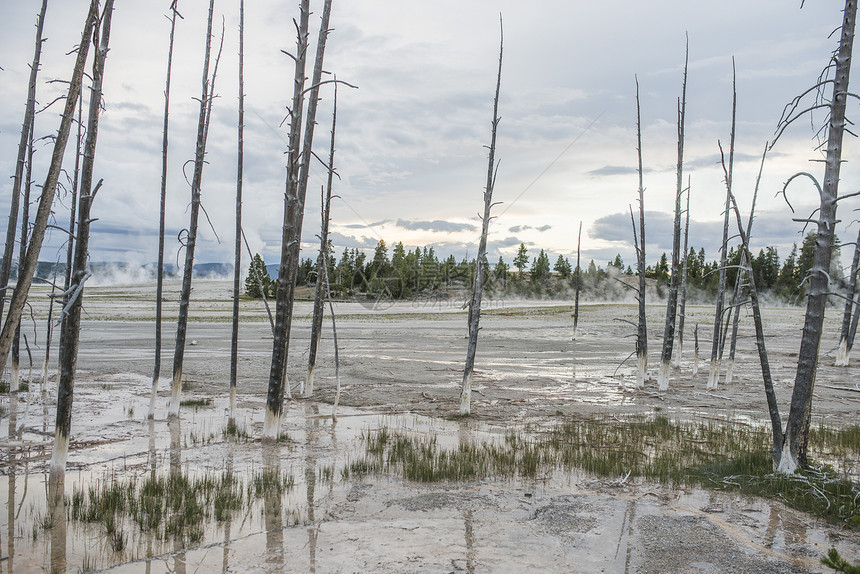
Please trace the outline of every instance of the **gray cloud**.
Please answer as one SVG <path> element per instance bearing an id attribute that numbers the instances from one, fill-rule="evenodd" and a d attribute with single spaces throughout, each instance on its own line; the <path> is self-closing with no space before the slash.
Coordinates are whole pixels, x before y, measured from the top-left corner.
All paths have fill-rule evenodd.
<path id="1" fill-rule="evenodd" d="M 475 225 L 466 223 L 459 223 L 440 220 L 426 221 L 419 221 L 421 220 L 412 221 L 401 219 L 397 219 L 396 226 L 410 230 L 421 230 L 428 231 L 449 233 L 465 231 L 474 232 L 478 229 Z"/>
<path id="2" fill-rule="evenodd" d="M 520 225 L 511 227 L 507 230 L 511 233 L 519 233 L 523 231 L 531 230 L 535 230 L 539 232 L 544 232 L 550 230 L 553 226 L 546 224 L 548 225 L 544 225 L 536 227 L 525 225 Z"/>

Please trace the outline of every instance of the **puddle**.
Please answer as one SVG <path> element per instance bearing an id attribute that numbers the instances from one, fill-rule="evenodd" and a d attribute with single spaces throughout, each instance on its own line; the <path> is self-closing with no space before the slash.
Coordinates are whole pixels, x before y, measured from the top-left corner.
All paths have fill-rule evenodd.
<path id="1" fill-rule="evenodd" d="M 412 414 L 386 415 L 343 409 L 333 425 L 328 404 L 292 402 L 283 425 L 285 440 L 275 445 L 224 435 L 226 399 L 212 398 L 210 406 L 183 409 L 180 421 L 145 420 L 147 378 L 131 375 L 80 388 L 75 403 L 87 407 L 73 422 L 73 441 L 62 498 L 48 492 L 46 481 L 50 439 L 41 429 L 52 427 L 53 407 L 37 392 L 18 395 L 17 411 L 0 432 L 4 473 L 0 481 L 7 505 L 0 521 L 0 572 L 118 572 L 305 571 L 316 572 L 467 571 L 522 572 L 526 567 L 542 571 L 720 571 L 797 572 L 818 571 L 818 558 L 834 545 L 849 559 L 858 559 L 858 536 L 827 527 L 777 503 L 692 489 L 672 491 L 657 485 L 557 471 L 540 481 L 488 480 L 463 483 L 415 484 L 390 476 L 348 478 L 344 469 L 365 455 L 361 436 L 383 427 L 413 436 L 436 436 L 439 446 L 452 449 L 465 442 L 500 441 L 503 433 L 472 422 L 452 422 Z M 232 490 L 243 498 L 225 519 L 217 519 L 213 501 L 200 497 L 201 521 L 186 524 L 180 535 L 167 533 L 165 525 L 144 529 L 131 518 L 117 519 L 111 533 L 103 521 L 88 522 L 75 517 L 80 499 L 115 483 L 133 489 L 142 505 L 144 483 L 180 475 L 192 482 L 233 477 Z M 263 400 L 242 396 L 237 425 L 252 437 L 260 435 Z M 164 524 L 180 515 L 167 508 Z M 260 487 L 267 480 L 279 488 Z"/>

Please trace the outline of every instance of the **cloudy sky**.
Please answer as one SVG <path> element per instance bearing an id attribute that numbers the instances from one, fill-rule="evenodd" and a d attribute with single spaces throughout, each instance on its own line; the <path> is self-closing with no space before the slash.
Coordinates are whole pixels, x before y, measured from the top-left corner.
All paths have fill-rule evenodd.
<path id="1" fill-rule="evenodd" d="M 692 2 L 685 0 L 621 0 L 617 2 L 478 0 L 335 0 L 325 68 L 360 89 L 339 91 L 336 200 L 333 207 L 332 238 L 338 253 L 345 247 L 372 248 L 381 239 L 411 246 L 434 245 L 439 255 L 474 256 L 477 246 L 499 44 L 499 13 L 504 19 L 504 50 L 497 154 L 500 164 L 494 199 L 499 201 L 490 233 L 490 260 L 511 259 L 521 241 L 531 249 L 575 257 L 578 224 L 583 223 L 583 258 L 603 265 L 617 254 L 633 263 L 628 207 L 637 197 L 634 79 L 638 74 L 641 96 L 649 263 L 671 248 L 671 213 L 675 184 L 677 99 L 680 95 L 686 33 L 690 43 L 685 176 L 692 182 L 690 243 L 717 258 L 724 190 L 717 141 L 727 144 L 730 133 L 732 56 L 737 66 L 738 102 L 735 190 L 742 205 L 749 206 L 764 144 L 772 138 L 784 104 L 816 82 L 837 43 L 832 33 L 841 23 L 842 0 L 815 0 L 801 9 L 799 0 Z M 95 175 L 105 181 L 94 208 L 91 256 L 94 261 L 152 262 L 156 257 L 161 159 L 161 132 L 170 0 L 119 0 L 115 6 Z M 283 211 L 285 128 L 281 125 L 291 93 L 292 64 L 280 50 L 294 51 L 297 1 L 248 0 L 246 10 L 245 230 L 252 247 L 272 263 L 277 261 Z M 215 232 L 203 221 L 197 261 L 231 261 L 236 167 L 238 0 L 216 0 L 217 30 L 223 15 L 225 32 L 203 187 L 203 201 Z M 205 0 L 179 0 L 171 106 L 168 261 L 177 256 L 177 233 L 187 225 L 190 190 L 182 166 L 193 158 L 207 8 Z M 801 170 L 823 172 L 815 135 L 824 115 L 794 124 L 770 153 L 763 172 L 754 246 L 775 245 L 783 258 L 802 235 L 792 217 L 807 217 L 818 197 L 804 181 L 788 190 L 796 216 L 777 194 L 786 178 Z M 0 173 L 0 213 L 7 213 L 39 0 L 5 2 L 0 30 Z M 62 85 L 49 80 L 68 79 L 88 0 L 50 0 L 37 99 L 44 106 L 62 92 Z M 313 255 L 319 224 L 318 193 L 326 175 L 318 163 L 312 173 L 304 235 L 304 254 Z M 333 92 L 324 89 L 318 117 L 317 150 L 326 154 Z M 854 140 L 847 143 L 842 192 L 855 191 L 859 180 Z M 56 132 L 60 108 L 56 105 L 37 116 L 37 137 Z M 855 204 L 841 206 L 840 237 L 853 242 Z M 50 148 L 38 145 L 35 183 L 43 181 Z M 55 232 L 45 245 L 42 259 L 55 258 L 64 238 Z M 61 223 L 68 219 L 64 193 L 55 213 Z M 322 0 L 313 0 L 312 26 L 318 23 Z"/>

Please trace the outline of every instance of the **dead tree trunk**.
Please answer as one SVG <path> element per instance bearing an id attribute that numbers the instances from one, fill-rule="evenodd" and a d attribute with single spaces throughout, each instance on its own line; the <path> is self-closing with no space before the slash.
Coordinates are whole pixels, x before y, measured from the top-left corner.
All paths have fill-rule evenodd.
<path id="1" fill-rule="evenodd" d="M 725 383 L 730 384 L 733 379 L 733 370 L 736 352 L 741 304 L 744 294 L 743 288 L 744 284 L 744 278 L 747 278 L 747 290 L 751 289 L 754 278 L 752 274 L 752 261 L 747 244 L 741 252 L 741 265 L 738 271 L 738 278 L 733 301 L 734 313 L 731 336 L 729 358 L 726 366 Z M 745 235 L 747 243 L 749 242 L 754 216 L 757 197 L 767 151 L 767 143 L 763 152 L 758 175 L 756 181 L 749 218 Z"/>
<path id="2" fill-rule="evenodd" d="M 28 242 L 29 220 L 29 211 L 32 183 L 33 151 L 35 119 L 32 115 L 30 124 L 26 158 L 26 172 L 24 184 L 19 245 L 19 268 L 23 265 L 26 255 L 26 249 Z M 20 383 L 20 351 L 21 323 L 20 318 L 13 337 L 12 352 L 12 360 L 10 390 L 18 390 Z"/>
<path id="3" fill-rule="evenodd" d="M 155 406 L 161 363 L 162 339 L 163 280 L 165 235 L 166 195 L 168 160 L 169 98 L 176 17 L 180 16 L 177 10 L 177 0 L 173 0 L 170 7 L 171 13 L 171 26 L 170 31 L 164 101 L 162 151 L 162 165 L 160 199 L 159 234 L 156 276 L 156 305 L 155 328 L 155 357 L 149 408 L 147 417 L 151 419 L 155 413 Z"/>
<path id="4" fill-rule="evenodd" d="M 321 206 L 321 217 L 320 250 L 317 265 L 317 282 L 315 292 L 314 306 L 308 364 L 308 372 L 304 395 L 307 399 L 313 395 L 315 368 L 318 348 L 321 338 L 326 292 L 324 279 L 327 275 L 327 269 L 329 257 L 328 241 L 331 202 L 334 171 L 335 138 L 337 106 L 337 85 L 335 84 L 331 137 L 327 183 Z"/>
<path id="5" fill-rule="evenodd" d="M 698 325 L 696 322 L 694 329 L 694 361 L 691 375 L 694 377 L 698 374 L 699 364 L 699 354 L 700 352 L 698 334 Z"/>
<path id="6" fill-rule="evenodd" d="M 202 89 L 201 93 L 193 177 L 191 187 L 190 221 L 185 240 L 185 259 L 179 306 L 173 365 L 172 390 L 168 413 L 171 418 L 178 417 L 181 399 L 181 384 L 191 291 L 192 275 L 197 234 L 199 210 L 201 201 L 201 189 L 207 137 L 220 49 L 210 81 L 209 68 L 211 49 L 212 22 L 214 7 L 214 0 L 210 0 L 202 80 Z"/>
<path id="7" fill-rule="evenodd" d="M 726 274 L 730 205 L 730 200 L 732 192 L 732 182 L 736 109 L 736 92 L 733 79 L 733 100 L 729 158 L 728 167 L 724 169 L 726 192 L 721 258 L 719 272 L 718 291 L 715 312 L 711 358 L 707 385 L 707 389 L 716 389 L 718 384 L 721 350 L 722 329 L 725 299 Z"/>
<path id="8" fill-rule="evenodd" d="M 37 214 L 32 228 L 26 257 L 23 267 L 19 268 L 17 283 L 13 293 L 6 319 L 0 334 L 0 365 L 6 365 L 15 329 L 23 311 L 35 271 L 51 210 L 62 165 L 62 161 L 74 115 L 74 109 L 80 92 L 84 68 L 93 28 L 98 18 L 98 0 L 92 0 L 87 14 L 75 64 L 69 87 L 58 133 L 54 142 L 52 157 L 37 210 Z"/>
<path id="9" fill-rule="evenodd" d="M 266 441 L 277 440 L 285 395 L 290 394 L 286 371 L 296 276 L 299 262 L 306 182 L 302 184 L 302 174 L 307 175 L 307 168 L 302 165 L 305 155 L 309 158 L 312 135 L 305 134 L 305 151 L 300 146 L 302 142 L 301 133 L 304 99 L 305 73 L 308 43 L 309 0 L 301 0 L 299 22 L 294 21 L 297 31 L 297 50 L 295 56 L 294 92 L 290 114 L 290 129 L 281 256 L 279 269 L 272 357 L 269 378 L 263 436 Z M 317 60 L 314 67 L 314 78 L 321 78 L 323 54 L 328 31 L 328 17 L 331 1 L 326 0 L 317 47 Z M 312 84 L 310 99 L 315 110 L 318 94 L 318 80 Z M 306 130 L 314 125 L 309 109 Z"/>
<path id="10" fill-rule="evenodd" d="M 43 41 L 42 36 L 47 4 L 47 0 L 43 0 L 36 26 L 36 36 L 34 56 L 31 65 L 28 87 L 28 94 L 19 142 L 13 182 L 9 216 L 2 262 L 0 262 L 0 288 L 7 288 L 10 279 L 12 259 L 13 255 L 22 182 L 27 151 L 35 113 L 35 101 L 37 74 L 39 69 L 42 45 Z M 7 294 L 4 290 L 0 295 L 0 317 L 2 317 Z M 4 362 L 0 369 L 6 364 Z"/>
<path id="11" fill-rule="evenodd" d="M 823 80 L 821 86 L 825 83 L 833 83 L 832 96 L 827 106 L 829 110 L 829 124 L 823 186 L 816 184 L 820 197 L 820 206 L 817 221 L 817 239 L 813 257 L 813 266 L 810 272 L 807 306 L 789 415 L 784 437 L 783 447 L 777 470 L 784 473 L 792 473 L 799 467 L 807 465 L 807 453 L 814 384 L 825 309 L 829 288 L 829 271 L 834 240 L 843 136 L 846 124 L 845 112 L 849 86 L 850 67 L 855 28 L 857 4 L 856 0 L 846 0 L 839 47 L 833 59 L 834 73 L 831 79 Z M 783 127 L 795 119 L 796 115 L 785 118 Z M 786 186 L 795 178 L 802 174 L 797 174 L 787 181 Z"/>
<path id="12" fill-rule="evenodd" d="M 471 412 L 471 385 L 477 347 L 481 306 L 483 290 L 483 280 L 486 256 L 486 249 L 488 230 L 491 217 L 492 197 L 496 174 L 495 152 L 497 128 L 499 122 L 498 109 L 502 65 L 503 47 L 503 29 L 500 15 L 500 42 L 499 63 L 494 103 L 490 145 L 489 150 L 487 179 L 484 195 L 484 209 L 482 217 L 482 230 L 476 259 L 474 280 L 469 309 L 469 337 L 460 398 L 460 416 L 468 416 Z"/>
<path id="13" fill-rule="evenodd" d="M 668 390 L 669 376 L 674 342 L 677 308 L 679 279 L 681 198 L 683 191 L 683 161 L 687 76 L 689 48 L 687 43 L 685 54 L 685 63 L 681 97 L 678 104 L 678 151 L 676 177 L 676 187 L 673 232 L 672 266 L 667 301 L 667 307 L 660 366 L 658 374 L 658 390 L 663 391 Z"/>
<path id="14" fill-rule="evenodd" d="M 577 340 L 578 330 L 579 308 L 579 299 L 581 287 L 581 269 L 580 265 L 581 243 L 581 236 L 582 222 L 580 221 L 578 234 L 576 267 L 575 274 L 575 292 L 574 303 L 573 326 L 573 340 Z"/>
<path id="15" fill-rule="evenodd" d="M 237 140 L 238 147 L 237 160 L 237 174 L 235 220 L 234 269 L 231 344 L 230 378 L 229 383 L 229 402 L 228 425 L 235 427 L 235 415 L 238 369 L 239 300 L 240 294 L 241 268 L 242 224 L 243 159 L 244 147 L 244 0 L 240 0 L 239 47 L 239 94 Z"/>
<path id="16" fill-rule="evenodd" d="M 852 318 L 858 314 L 857 311 L 855 297 L 857 289 L 857 281 L 858 267 L 860 267 L 860 231 L 858 231 L 858 236 L 855 246 L 848 285 L 848 291 L 846 295 L 846 300 L 840 334 L 840 338 L 835 362 L 835 366 L 848 366 L 850 357 L 851 343 L 854 339 L 851 335 Z"/>
<path id="17" fill-rule="evenodd" d="M 678 325 L 677 348 L 674 357 L 674 366 L 679 369 L 683 352 L 684 340 L 684 330 L 686 314 L 686 298 L 687 284 L 688 262 L 688 242 L 690 211 L 690 203 L 691 183 L 688 175 L 687 197 L 685 215 L 684 243 L 683 252 L 684 253 L 681 274 L 680 295 Z"/>
<path id="18" fill-rule="evenodd" d="M 641 129 L 641 121 L 639 91 L 638 76 L 636 82 L 637 141 L 638 168 L 639 220 L 638 239 L 635 220 L 633 224 L 634 241 L 637 258 L 637 271 L 639 282 L 637 298 L 638 304 L 638 320 L 636 344 L 637 365 L 636 378 L 636 387 L 643 389 L 647 375 L 648 353 L 647 342 L 647 329 L 645 307 L 646 300 L 645 253 L 645 240 L 644 192 Z M 631 209 L 631 219 L 633 219 L 632 207 Z"/>
<path id="19" fill-rule="evenodd" d="M 751 210 L 746 232 L 744 231 L 738 207 L 733 194 L 729 193 L 729 198 L 736 217 L 738 231 L 741 237 L 744 256 L 743 258 L 750 266 L 748 270 L 749 280 L 749 291 L 754 323 L 756 334 L 756 343 L 759 356 L 765 392 L 772 429 L 773 446 L 772 453 L 775 468 L 776 467 L 782 446 L 781 420 L 773 384 L 766 347 L 757 290 L 750 263 L 752 259 L 749 250 L 749 231 L 752 225 L 753 215 Z M 759 174 L 753 201 L 753 210 L 758 189 Z M 764 162 L 764 154 L 762 160 L 762 167 Z"/>
<path id="20" fill-rule="evenodd" d="M 68 453 L 74 381 L 80 332 L 80 323 L 84 283 L 89 275 L 86 269 L 88 257 L 88 245 L 92 203 L 102 181 L 93 187 L 93 173 L 105 62 L 108 51 L 113 5 L 113 0 L 107 0 L 101 18 L 101 32 L 96 24 L 92 42 L 97 48 L 93 63 L 87 128 L 82 169 L 78 227 L 72 276 L 75 292 L 68 308 L 62 311 L 68 315 L 64 325 L 63 345 L 60 350 L 61 372 L 58 389 L 56 424 L 49 478 L 50 482 L 55 484 L 63 481 Z"/>

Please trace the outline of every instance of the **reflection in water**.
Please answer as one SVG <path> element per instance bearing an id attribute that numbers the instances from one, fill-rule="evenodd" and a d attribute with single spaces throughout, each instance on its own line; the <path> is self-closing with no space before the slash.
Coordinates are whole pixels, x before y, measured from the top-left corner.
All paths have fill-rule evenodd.
<path id="1" fill-rule="evenodd" d="M 469 574 L 474 574 L 475 570 L 475 548 L 474 546 L 475 540 L 473 528 L 473 513 L 471 509 L 464 510 L 464 523 L 466 552 L 466 567 Z"/>
<path id="2" fill-rule="evenodd" d="M 50 528 L 51 550 L 50 556 L 51 572 L 66 572 L 66 547 L 67 519 L 64 502 L 64 481 L 51 481 L 49 485 L 46 526 Z"/>
<path id="3" fill-rule="evenodd" d="M 181 476 L 182 471 L 181 466 L 181 458 L 182 454 L 181 441 L 181 417 L 171 417 L 168 421 L 168 425 L 170 433 L 169 470 L 171 477 L 176 477 Z M 183 539 L 182 535 L 176 535 L 174 538 L 174 545 L 175 553 L 173 554 L 174 566 L 174 572 L 177 574 L 185 574 L 186 570 L 185 555 Z"/>
<path id="4" fill-rule="evenodd" d="M 7 503 L 8 511 L 7 518 L 8 522 L 7 541 L 8 544 L 7 555 L 8 572 L 12 572 L 15 552 L 14 544 L 15 528 L 15 517 L 16 483 L 18 462 L 16 449 L 10 449 L 10 455 L 8 471 L 8 492 Z"/>
<path id="5" fill-rule="evenodd" d="M 150 480 L 154 482 L 156 478 L 156 444 L 155 421 L 153 418 L 148 418 L 148 428 L 149 438 L 147 454 L 147 463 L 150 470 Z M 145 564 L 145 574 L 151 574 L 151 566 L 153 553 L 154 533 L 150 530 L 145 533 L 146 539 Z"/>
<path id="6" fill-rule="evenodd" d="M 310 572 L 316 573 L 316 556 L 318 527 L 315 520 L 315 492 L 317 468 L 317 456 L 315 447 L 317 442 L 319 425 L 319 421 L 317 417 L 319 410 L 317 405 L 305 403 L 305 428 L 306 432 L 305 459 L 305 473 L 308 515 L 308 523 L 307 527 L 308 537 Z"/>
<path id="7" fill-rule="evenodd" d="M 631 556 L 632 556 L 632 545 L 630 541 L 634 534 L 634 525 L 636 510 L 636 500 L 630 500 L 626 505 L 619 534 L 618 542 L 613 560 L 617 563 L 619 555 L 623 546 L 625 551 L 624 570 L 625 574 L 629 572 Z"/>
<path id="8" fill-rule="evenodd" d="M 227 574 L 229 567 L 229 559 L 231 528 L 232 520 L 228 519 L 225 523 L 224 528 L 224 540 L 222 558 L 222 574 Z M 234 453 L 233 444 L 228 444 L 227 449 L 227 457 L 225 469 L 225 475 L 235 480 L 234 473 Z"/>
<path id="9" fill-rule="evenodd" d="M 265 488 L 263 509 L 266 537 L 266 561 L 270 566 L 270 571 L 276 571 L 284 566 L 284 558 L 282 497 L 278 488 Z M 270 477 L 274 481 L 280 480 L 281 473 L 280 468 L 280 443 L 262 443 L 263 467 L 264 475 Z"/>

